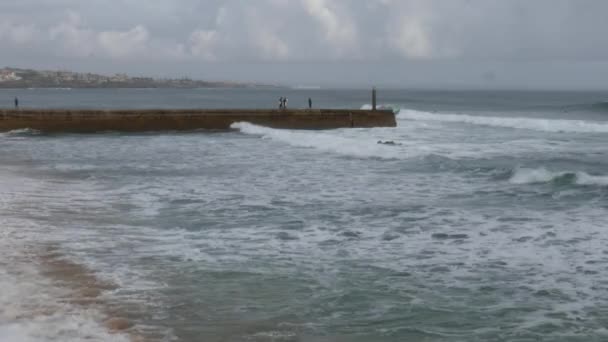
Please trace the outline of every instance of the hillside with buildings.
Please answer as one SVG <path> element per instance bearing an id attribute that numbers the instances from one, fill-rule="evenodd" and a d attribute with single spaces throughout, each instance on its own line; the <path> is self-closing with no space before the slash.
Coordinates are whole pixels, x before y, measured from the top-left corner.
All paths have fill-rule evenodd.
<path id="1" fill-rule="evenodd" d="M 147 77 L 131 77 L 125 74 L 115 74 L 110 76 L 90 73 L 82 73 L 67 71 L 41 71 L 29 69 L 8 68 L 0 69 L 0 88 L 215 88 L 238 87 L 267 87 L 266 85 L 230 82 L 214 82 L 197 80 L 193 80 L 188 78 L 176 79 L 159 79 Z"/>

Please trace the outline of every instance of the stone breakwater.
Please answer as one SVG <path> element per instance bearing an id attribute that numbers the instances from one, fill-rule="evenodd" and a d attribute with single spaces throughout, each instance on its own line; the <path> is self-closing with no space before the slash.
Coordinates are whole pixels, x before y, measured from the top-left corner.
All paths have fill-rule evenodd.
<path id="1" fill-rule="evenodd" d="M 0 109 L 0 131 L 8 131 L 22 129 L 31 129 L 47 132 L 62 132 L 89 133 L 109 131 L 130 132 L 163 131 L 183 131 L 203 129 L 216 130 L 228 130 L 233 123 L 246 122 L 271 128 L 294 129 L 328 129 L 345 128 L 396 127 L 396 121 L 394 113 L 390 111 L 376 110 L 319 109 L 307 110 L 212 109 L 140 109 L 118 110 L 66 109 Z"/>

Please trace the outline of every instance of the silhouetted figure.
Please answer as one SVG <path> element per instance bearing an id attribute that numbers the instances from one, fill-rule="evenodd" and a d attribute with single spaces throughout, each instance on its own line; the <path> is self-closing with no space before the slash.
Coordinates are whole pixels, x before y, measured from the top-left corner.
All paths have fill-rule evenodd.
<path id="1" fill-rule="evenodd" d="M 282 109 L 283 107 L 284 100 L 283 97 L 280 97 L 279 100 L 279 109 Z"/>
<path id="2" fill-rule="evenodd" d="M 310 98 L 308 98 L 308 101 L 309 109 L 313 108 L 312 107 L 312 99 Z"/>
<path id="3" fill-rule="evenodd" d="M 19 107 L 19 100 L 16 96 L 14 100 L 14 102 L 15 108 L 18 109 Z"/>

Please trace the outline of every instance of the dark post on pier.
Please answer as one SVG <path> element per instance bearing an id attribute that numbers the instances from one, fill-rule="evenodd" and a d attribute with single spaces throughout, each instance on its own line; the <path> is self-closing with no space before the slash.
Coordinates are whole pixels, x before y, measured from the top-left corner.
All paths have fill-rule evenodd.
<path id="1" fill-rule="evenodd" d="M 372 110 L 375 111 L 376 111 L 377 107 L 376 96 L 376 88 L 374 87 L 372 91 Z"/>

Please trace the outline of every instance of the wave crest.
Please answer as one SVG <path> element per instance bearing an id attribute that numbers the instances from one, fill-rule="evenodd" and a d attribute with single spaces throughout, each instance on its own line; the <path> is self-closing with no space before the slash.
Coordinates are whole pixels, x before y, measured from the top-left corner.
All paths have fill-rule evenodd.
<path id="1" fill-rule="evenodd" d="M 326 152 L 330 152 L 348 156 L 363 158 L 398 159 L 405 159 L 412 156 L 402 149 L 378 144 L 376 140 L 371 138 L 363 139 L 357 139 L 319 132 L 299 131 L 276 129 L 259 126 L 245 122 L 231 124 L 231 128 L 240 130 L 242 133 L 259 136 L 288 144 L 292 146 L 310 148 Z"/>
<path id="2" fill-rule="evenodd" d="M 25 129 L 19 129 L 8 131 L 9 132 L 0 133 L 0 136 L 27 136 L 38 135 L 42 134 L 42 132 L 38 130 L 27 128 L 23 128 Z"/>
<path id="3" fill-rule="evenodd" d="M 394 112 L 392 113 L 398 114 L 401 110 L 399 106 L 392 104 L 383 104 L 377 106 L 377 109 L 384 110 L 390 110 Z M 359 109 L 364 110 L 371 110 L 372 108 L 372 104 L 365 104 Z"/>
<path id="4" fill-rule="evenodd" d="M 608 176 L 592 175 L 582 171 L 574 172 L 565 171 L 563 172 L 558 172 L 550 171 L 545 168 L 537 168 L 533 169 L 529 168 L 518 168 L 512 172 L 509 182 L 513 184 L 529 184 L 552 183 L 558 185 L 568 185 L 572 184 L 579 185 L 591 185 L 608 186 Z"/>
<path id="5" fill-rule="evenodd" d="M 410 120 L 447 122 L 462 123 L 487 126 L 521 129 L 525 129 L 548 132 L 596 133 L 608 133 L 608 123 L 580 120 L 548 119 L 513 117 L 500 117 L 478 116 L 463 114 L 436 114 L 428 112 L 405 109 L 399 111 L 398 118 Z"/>

